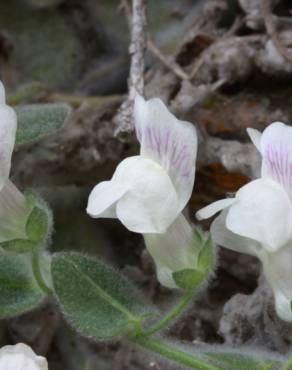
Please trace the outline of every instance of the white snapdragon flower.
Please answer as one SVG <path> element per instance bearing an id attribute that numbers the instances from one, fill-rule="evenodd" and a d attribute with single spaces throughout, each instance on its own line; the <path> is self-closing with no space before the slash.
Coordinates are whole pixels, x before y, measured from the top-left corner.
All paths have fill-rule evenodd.
<path id="1" fill-rule="evenodd" d="M 28 206 L 25 198 L 22 194 L 9 179 L 9 175 L 10 171 L 12 154 L 15 142 L 15 138 L 17 126 L 17 119 L 16 114 L 12 108 L 5 104 L 5 91 L 3 85 L 0 80 L 0 142 L 1 146 L 0 153 L 0 242 L 3 242 L 15 239 L 26 237 L 26 221 L 31 210 Z"/>
<path id="2" fill-rule="evenodd" d="M 211 232 L 214 242 L 233 250 L 257 256 L 262 262 L 265 275 L 274 292 L 276 312 L 283 320 L 292 321 L 291 303 L 292 297 L 292 281 L 291 277 L 292 255 L 292 128 L 280 122 L 274 122 L 266 128 L 262 134 L 254 129 L 248 129 L 248 134 L 262 156 L 261 178 L 251 182 L 239 189 L 234 198 L 219 200 L 200 210 L 197 214 L 198 219 L 209 218 L 219 211 L 224 210 L 212 223 Z"/>
<path id="3" fill-rule="evenodd" d="M 48 365 L 47 360 L 43 357 L 36 355 L 30 347 L 22 343 L 15 345 L 9 345 L 5 346 L 0 349 L 0 370 L 48 370 Z"/>
<path id="4" fill-rule="evenodd" d="M 192 241 L 192 229 L 181 213 L 191 195 L 195 176 L 195 165 L 197 149 L 197 137 L 195 128 L 192 124 L 179 120 L 168 111 L 166 107 L 160 99 L 152 99 L 147 102 L 139 95 L 135 100 L 134 114 L 136 134 L 141 146 L 140 155 L 124 159 L 118 166 L 111 180 L 102 182 L 96 185 L 89 196 L 87 211 L 92 217 L 117 218 L 131 231 L 143 234 L 149 251 L 155 261 L 160 282 L 164 285 L 170 287 L 177 287 L 172 277 L 172 272 L 188 268 L 195 268 L 197 258 Z"/>

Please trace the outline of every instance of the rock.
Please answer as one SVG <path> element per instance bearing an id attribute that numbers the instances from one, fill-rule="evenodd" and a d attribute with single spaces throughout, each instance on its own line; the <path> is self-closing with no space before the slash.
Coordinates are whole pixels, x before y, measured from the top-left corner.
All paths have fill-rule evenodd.
<path id="1" fill-rule="evenodd" d="M 238 294 L 234 295 L 224 306 L 223 315 L 220 321 L 219 333 L 222 335 L 226 343 L 235 346 L 245 345 L 257 347 L 263 349 L 269 348 L 270 350 L 285 353 L 289 351 L 292 341 L 292 325 L 282 321 L 276 314 L 273 301 L 273 295 L 271 289 L 262 276 L 258 287 L 252 295 Z"/>
<path id="2" fill-rule="evenodd" d="M 276 47 L 272 39 L 268 39 L 265 44 L 263 49 L 260 50 L 256 58 L 256 64 L 263 72 L 273 76 L 282 77 L 287 76 L 292 76 L 292 63 L 283 56 L 281 54 Z M 292 53 L 292 45 L 291 40 L 292 34 L 292 30 L 286 30 L 279 33 L 279 38 L 284 47 L 287 49 L 287 53 Z"/>
<path id="3" fill-rule="evenodd" d="M 255 30 L 263 29 L 264 28 L 264 24 L 262 15 L 261 4 L 261 0 L 239 0 L 239 3 L 242 9 L 246 14 L 248 17 L 246 22 L 248 27 Z M 279 3 L 280 0 L 269 0 L 269 3 L 272 8 Z"/>

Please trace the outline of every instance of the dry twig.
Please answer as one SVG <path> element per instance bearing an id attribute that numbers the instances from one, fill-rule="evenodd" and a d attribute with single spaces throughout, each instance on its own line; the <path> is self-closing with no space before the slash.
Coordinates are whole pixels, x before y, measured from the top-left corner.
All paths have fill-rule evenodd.
<path id="1" fill-rule="evenodd" d="M 292 62 L 292 55 L 282 43 L 278 33 L 277 32 L 275 27 L 272 12 L 271 14 L 270 0 L 261 0 L 261 8 L 267 32 L 271 38 L 275 46 L 280 54 L 287 60 L 291 62 Z"/>
<path id="2" fill-rule="evenodd" d="M 146 45 L 146 0 L 132 0 L 131 34 L 131 43 L 129 48 L 129 52 L 131 56 L 131 61 L 129 79 L 129 93 L 128 98 L 121 106 L 115 120 L 118 132 L 131 130 L 133 126 L 133 105 L 135 97 L 137 93 L 143 95 L 144 85 L 144 57 Z M 130 13 L 124 0 L 122 4 L 127 13 Z"/>
<path id="3" fill-rule="evenodd" d="M 178 77 L 184 80 L 189 80 L 189 78 L 188 74 L 184 72 L 184 71 L 175 61 L 168 57 L 164 55 L 151 39 L 150 35 L 148 35 L 148 37 L 147 46 L 151 53 L 155 56 L 170 70 Z"/>
<path id="4" fill-rule="evenodd" d="M 189 79 L 189 77 L 177 63 L 173 60 L 162 53 L 160 49 L 156 46 L 149 33 L 148 31 L 147 40 L 147 47 L 150 52 L 158 59 L 162 62 L 162 64 L 170 70 L 178 77 L 182 79 Z M 124 11 L 130 28 L 131 30 L 131 20 L 132 16 L 131 9 L 127 0 L 121 0 L 120 8 L 121 7 Z"/>

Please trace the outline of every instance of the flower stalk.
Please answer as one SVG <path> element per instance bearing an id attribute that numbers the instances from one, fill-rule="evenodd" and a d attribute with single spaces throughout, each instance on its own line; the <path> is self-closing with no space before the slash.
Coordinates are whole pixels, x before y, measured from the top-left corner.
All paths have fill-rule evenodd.
<path id="1" fill-rule="evenodd" d="M 40 288 L 47 294 L 51 294 L 53 292 L 52 291 L 48 286 L 43 276 L 41 266 L 41 257 L 42 259 L 41 253 L 37 250 L 32 252 L 31 257 L 32 270 L 35 278 Z"/>
<path id="2" fill-rule="evenodd" d="M 199 370 L 221 370 L 218 367 L 207 363 L 203 360 L 177 348 L 163 341 L 151 338 L 140 337 L 136 337 L 133 342 L 166 358 L 176 362 L 182 365 L 188 366 L 189 368 Z"/>
<path id="3" fill-rule="evenodd" d="M 183 312 L 188 306 L 195 295 L 196 292 L 192 291 L 186 291 L 186 292 L 175 306 L 159 321 L 151 326 L 148 330 L 143 331 L 143 337 L 148 337 L 165 328 Z"/>

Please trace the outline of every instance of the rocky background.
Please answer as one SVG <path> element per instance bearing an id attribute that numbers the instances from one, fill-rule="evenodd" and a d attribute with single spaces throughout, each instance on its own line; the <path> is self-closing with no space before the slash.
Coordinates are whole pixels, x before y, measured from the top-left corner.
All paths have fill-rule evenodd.
<path id="1" fill-rule="evenodd" d="M 111 0 L 12 0 L 0 2 L 0 75 L 9 92 L 9 102 L 13 105 L 37 102 L 68 102 L 74 109 L 69 122 L 60 132 L 27 149 L 23 148 L 14 154 L 12 178 L 21 188 L 32 187 L 38 189 L 52 206 L 55 220 L 52 250 L 77 250 L 101 257 L 123 271 L 143 290 L 149 301 L 165 310 L 177 298 L 175 293 L 160 287 L 155 278 L 152 262 L 144 248 L 141 236 L 130 233 L 115 220 L 91 220 L 85 213 L 87 197 L 91 188 L 99 181 L 109 179 L 117 163 L 127 156 L 137 153 L 138 147 L 131 125 L 122 120 L 119 108 L 127 99 L 131 58 L 129 54 L 131 9 L 127 1 Z M 196 124 L 200 139 L 198 167 L 194 191 L 187 212 L 192 221 L 197 209 L 236 190 L 257 174 L 259 165 L 258 155 L 246 135 L 247 126 L 262 129 L 275 120 L 292 122 L 292 6 L 290 0 L 148 0 L 147 8 L 148 24 L 145 30 L 149 37 L 146 47 L 144 80 L 146 97 L 161 97 L 178 117 Z M 202 292 L 189 310 L 165 335 L 194 347 L 203 342 L 213 345 L 223 344 L 240 349 L 244 346 L 287 355 L 292 345 L 292 327 L 275 316 L 272 293 L 261 276 L 260 263 L 254 258 L 217 247 L 218 260 L 216 271 L 207 288 Z M 53 302 L 47 302 L 42 307 L 21 317 L 0 322 L 0 345 L 23 341 L 48 358 L 51 370 L 162 370 L 176 368 L 126 343 L 93 343 L 76 335 L 64 321 Z M 208 222 L 201 227 L 208 228 Z"/>

